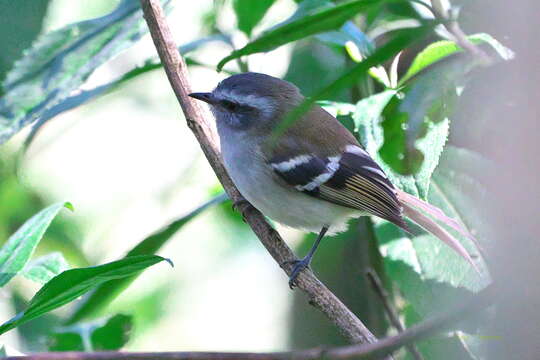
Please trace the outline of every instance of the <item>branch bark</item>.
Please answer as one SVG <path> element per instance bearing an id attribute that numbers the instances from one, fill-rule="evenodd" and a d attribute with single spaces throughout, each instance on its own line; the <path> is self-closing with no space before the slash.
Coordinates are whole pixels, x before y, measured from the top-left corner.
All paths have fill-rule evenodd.
<path id="1" fill-rule="evenodd" d="M 492 304 L 495 297 L 495 289 L 490 286 L 454 308 L 447 312 L 430 318 L 421 323 L 417 324 L 394 336 L 388 337 L 371 344 L 357 344 L 327 349 L 321 347 L 297 351 L 269 353 L 229 353 L 207 352 L 163 352 L 159 353 L 127 352 L 68 352 L 46 353 L 24 356 L 14 356 L 2 358 L 6 360 L 234 360 L 318 360 L 322 358 L 333 359 L 379 359 L 403 346 L 425 338 L 447 328 L 467 315 L 476 314 L 481 310 Z"/>
<path id="2" fill-rule="evenodd" d="M 185 116 L 188 126 L 193 132 L 215 173 L 231 200 L 235 203 L 245 202 L 241 195 L 226 172 L 221 158 L 217 136 L 209 121 L 211 117 L 207 109 L 187 96 L 191 91 L 186 64 L 178 51 L 161 7 L 159 0 L 141 0 L 142 9 L 154 43 L 171 85 Z M 335 295 L 318 280 L 310 270 L 306 270 L 299 275 L 296 282 L 297 286 L 308 296 L 309 303 L 324 313 L 352 343 L 373 343 L 378 340 L 369 330 Z M 246 221 L 265 247 L 275 260 L 286 273 L 290 274 L 292 270 L 291 262 L 296 259 L 292 251 L 284 242 L 280 236 L 268 223 L 262 214 L 250 205 L 242 207 L 242 212 Z"/>

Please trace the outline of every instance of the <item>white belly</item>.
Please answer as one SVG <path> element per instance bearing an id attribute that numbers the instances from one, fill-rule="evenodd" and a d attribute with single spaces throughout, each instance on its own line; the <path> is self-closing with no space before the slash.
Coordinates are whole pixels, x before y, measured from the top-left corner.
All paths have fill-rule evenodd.
<path id="1" fill-rule="evenodd" d="M 312 197 L 278 181 L 277 176 L 265 162 L 257 146 L 243 143 L 244 146 L 223 146 L 222 150 L 225 166 L 230 176 L 242 195 L 254 206 L 265 215 L 281 224 L 295 228 L 312 232 L 319 232 L 323 226 L 329 226 L 330 235 L 346 230 L 346 223 L 349 218 L 361 214 L 357 211 Z M 242 144 L 240 140 L 237 145 Z"/>

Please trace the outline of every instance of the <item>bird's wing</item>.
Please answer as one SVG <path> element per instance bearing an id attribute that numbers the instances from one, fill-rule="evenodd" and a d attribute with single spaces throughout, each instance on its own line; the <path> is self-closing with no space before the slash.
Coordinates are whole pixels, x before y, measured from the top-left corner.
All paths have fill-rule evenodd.
<path id="1" fill-rule="evenodd" d="M 343 206 L 367 212 L 390 221 L 403 228 L 408 229 L 402 217 L 402 207 L 396 195 L 396 190 L 383 171 L 360 145 L 356 143 L 346 145 L 339 151 L 329 154 L 317 154 L 309 151 L 309 144 L 302 145 L 302 141 L 296 141 L 297 147 L 291 155 L 291 146 L 289 146 L 286 156 L 276 153 L 267 161 L 275 173 L 286 185 L 311 196 Z"/>
<path id="2" fill-rule="evenodd" d="M 390 221 L 403 228 L 408 229 L 402 217 L 402 207 L 396 195 L 396 190 L 384 172 L 362 147 L 351 133 L 334 117 L 319 106 L 313 106 L 308 113 L 296 121 L 278 141 L 264 149 L 264 155 L 278 178 L 282 179 L 284 186 L 290 186 L 311 196 L 343 206 L 367 212 Z M 316 116 L 318 121 L 313 121 Z"/>

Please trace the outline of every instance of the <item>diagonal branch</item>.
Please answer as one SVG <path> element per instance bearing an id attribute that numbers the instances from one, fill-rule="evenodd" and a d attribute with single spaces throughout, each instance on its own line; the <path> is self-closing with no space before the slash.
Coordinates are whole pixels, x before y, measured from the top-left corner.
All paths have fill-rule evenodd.
<path id="1" fill-rule="evenodd" d="M 221 158 L 217 137 L 210 122 L 211 117 L 207 109 L 202 107 L 187 96 L 191 91 L 186 64 L 178 51 L 158 0 L 141 0 L 144 15 L 158 53 L 172 87 L 185 116 L 188 126 L 193 132 L 216 175 L 232 201 L 237 204 L 245 201 L 227 174 Z M 308 297 L 310 303 L 325 314 L 352 343 L 374 343 L 376 339 L 366 326 L 326 287 L 309 270 L 301 273 L 298 277 L 296 282 L 298 286 Z M 280 236 L 268 223 L 262 214 L 250 205 L 241 207 L 242 212 L 246 221 L 275 260 L 288 275 L 292 269 L 291 261 L 296 259 L 292 251 L 284 242 Z"/>

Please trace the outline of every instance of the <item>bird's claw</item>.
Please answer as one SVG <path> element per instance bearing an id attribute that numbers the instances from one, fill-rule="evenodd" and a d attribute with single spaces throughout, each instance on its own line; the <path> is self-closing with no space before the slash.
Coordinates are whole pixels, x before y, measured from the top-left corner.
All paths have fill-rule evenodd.
<path id="1" fill-rule="evenodd" d="M 309 268 L 310 263 L 310 259 L 304 258 L 300 260 L 287 261 L 287 263 L 293 264 L 293 268 L 291 274 L 289 278 L 289 286 L 292 290 L 296 286 L 295 283 L 296 279 L 300 273 L 302 271 L 307 268 Z"/>
<path id="2" fill-rule="evenodd" d="M 240 200 L 235 201 L 232 206 L 233 210 L 238 211 L 239 211 L 242 216 L 242 219 L 245 223 L 246 221 L 246 217 L 245 213 L 249 208 L 251 205 L 248 201 L 244 199 L 240 199 Z"/>

